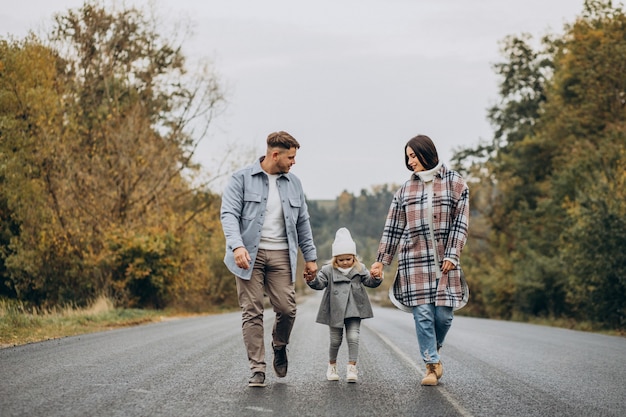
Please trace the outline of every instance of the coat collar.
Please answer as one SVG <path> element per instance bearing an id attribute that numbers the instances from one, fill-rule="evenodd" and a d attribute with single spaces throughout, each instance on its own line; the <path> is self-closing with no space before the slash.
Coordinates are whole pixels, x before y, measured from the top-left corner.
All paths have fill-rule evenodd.
<path id="1" fill-rule="evenodd" d="M 348 275 L 345 275 L 340 272 L 333 267 L 333 282 L 350 282 L 354 276 L 359 275 L 359 274 L 358 270 L 354 268 L 350 271 Z"/>

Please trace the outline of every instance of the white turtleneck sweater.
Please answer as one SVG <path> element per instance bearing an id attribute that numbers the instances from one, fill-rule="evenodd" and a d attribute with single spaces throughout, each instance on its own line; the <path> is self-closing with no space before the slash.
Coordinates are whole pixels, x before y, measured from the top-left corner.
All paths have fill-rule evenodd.
<path id="1" fill-rule="evenodd" d="M 436 249 L 436 242 L 434 234 L 433 219 L 433 183 L 435 175 L 441 168 L 442 164 L 441 160 L 435 167 L 429 170 L 422 171 L 414 173 L 425 183 L 424 188 L 427 200 L 428 214 L 427 222 L 428 222 L 430 233 L 430 237 L 433 244 L 435 265 L 439 265 L 440 262 L 438 253 Z M 437 279 L 440 279 L 442 275 L 442 270 L 436 269 Z M 448 260 L 455 264 L 453 260 L 447 258 L 444 260 Z"/>

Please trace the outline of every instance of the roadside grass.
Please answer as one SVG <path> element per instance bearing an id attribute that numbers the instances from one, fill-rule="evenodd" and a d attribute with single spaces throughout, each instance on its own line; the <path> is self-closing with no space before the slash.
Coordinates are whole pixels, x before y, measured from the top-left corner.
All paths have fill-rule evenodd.
<path id="1" fill-rule="evenodd" d="M 216 314 L 233 311 L 237 309 L 208 308 L 209 311 L 199 312 L 185 312 L 184 308 L 163 311 L 159 310 L 127 309 L 115 308 L 113 302 L 105 297 L 101 297 L 85 308 L 77 308 L 69 306 L 44 310 L 27 307 L 24 303 L 0 298 L 0 348 L 4 348 L 14 346 L 71 336 L 154 322 L 158 322 L 169 318 L 207 314 Z M 589 322 L 577 322 L 565 319 L 521 317 L 513 317 L 511 321 L 524 322 L 576 330 L 621 336 L 626 336 L 626 332 L 617 330 L 607 330 Z M 386 297 L 375 297 L 371 300 L 382 307 L 395 308 Z M 271 308 L 268 301 L 266 307 Z"/>
<path id="2" fill-rule="evenodd" d="M 37 309 L 30 309 L 20 302 L 0 299 L 0 348 L 19 345 L 63 337 L 108 330 L 114 328 L 161 321 L 164 314 L 162 311 L 134 309 L 123 309 L 115 308 L 112 302 L 105 297 L 101 297 L 85 308 L 75 308 L 70 306 L 45 310 Z"/>

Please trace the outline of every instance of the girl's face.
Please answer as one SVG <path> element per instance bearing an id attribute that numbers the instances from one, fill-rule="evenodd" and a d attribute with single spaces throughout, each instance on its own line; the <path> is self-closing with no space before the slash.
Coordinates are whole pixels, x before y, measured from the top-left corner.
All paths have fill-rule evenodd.
<path id="1" fill-rule="evenodd" d="M 348 254 L 344 254 L 342 255 L 338 255 L 336 258 L 337 265 L 341 268 L 348 268 L 352 267 L 355 261 L 355 259 L 354 255 Z"/>
<path id="2" fill-rule="evenodd" d="M 418 172 L 425 171 L 425 169 L 418 159 L 411 147 L 407 146 L 406 149 L 406 154 L 408 158 L 408 165 L 412 167 L 414 172 Z"/>

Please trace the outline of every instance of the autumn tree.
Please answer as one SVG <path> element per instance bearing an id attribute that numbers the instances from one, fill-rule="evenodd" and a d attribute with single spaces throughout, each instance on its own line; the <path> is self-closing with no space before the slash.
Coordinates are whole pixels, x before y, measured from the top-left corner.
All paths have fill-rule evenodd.
<path id="1" fill-rule="evenodd" d="M 59 287 L 63 287 L 65 291 L 73 291 L 80 286 L 79 267 L 72 260 L 73 247 L 58 232 L 60 227 L 64 227 L 65 218 L 59 215 L 59 193 L 52 179 L 63 166 L 55 164 L 56 156 L 64 152 L 62 145 L 66 127 L 60 122 L 64 116 L 64 84 L 58 81 L 59 68 L 64 64 L 57 54 L 31 36 L 23 41 L 2 41 L 0 45 L 1 74 L 0 79 L 0 126 L 2 163 L 0 164 L 1 198 L 6 203 L 3 215 L 4 224 L 14 223 L 17 227 L 13 227 L 2 249 L 2 255 L 6 267 L 4 280 L 22 299 L 36 301 L 47 297 Z M 56 279 L 59 271 L 63 271 L 64 279 Z"/>
<path id="2" fill-rule="evenodd" d="M 576 21 L 558 47 L 555 56 L 555 74 L 550 93 L 551 98 L 545 107 L 545 126 L 542 136 L 552 138 L 556 142 L 553 173 L 549 197 L 566 211 L 567 222 L 558 242 L 564 274 L 569 277 L 567 296 L 576 317 L 606 324 L 614 328 L 626 329 L 626 254 L 624 250 L 626 242 L 626 16 L 621 9 L 612 7 L 610 2 L 588 1 L 582 17 Z"/>
<path id="3" fill-rule="evenodd" d="M 82 303 L 101 292 L 115 297 L 121 304 L 158 307 L 182 301 L 192 290 L 207 294 L 212 286 L 219 289 L 224 269 L 218 265 L 207 266 L 207 251 L 223 247 L 214 232 L 219 229 L 216 212 L 219 200 L 193 178 L 199 167 L 194 161 L 195 150 L 224 99 L 216 78 L 206 66 L 199 72 L 189 71 L 180 46 L 165 38 L 157 20 L 143 10 L 133 8 L 118 10 L 96 2 L 86 2 L 82 8 L 57 15 L 48 46 L 32 37 L 22 42 L 3 42 L 1 99 L 5 102 L 1 116 L 3 196 L 13 221 L 20 225 L 19 233 L 13 235 L 3 252 L 8 277 L 18 293 L 39 304 Z"/>
<path id="4" fill-rule="evenodd" d="M 458 153 L 458 160 L 473 161 L 468 172 L 472 180 L 472 226 L 478 218 L 479 229 L 471 226 L 468 265 L 480 295 L 480 311 L 487 316 L 522 318 L 537 316 L 588 320 L 615 328 L 624 328 L 625 302 L 619 294 L 625 294 L 624 271 L 626 263 L 623 253 L 625 196 L 623 192 L 626 142 L 624 132 L 626 78 L 624 78 L 626 30 L 623 11 L 607 1 L 586 1 L 582 15 L 571 25 L 566 26 L 564 37 L 545 37 L 539 52 L 532 49 L 526 36 L 506 38 L 503 51 L 508 60 L 494 67 L 502 77 L 500 103 L 490 110 L 489 116 L 495 128 L 494 142 Z"/>

